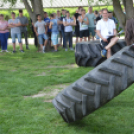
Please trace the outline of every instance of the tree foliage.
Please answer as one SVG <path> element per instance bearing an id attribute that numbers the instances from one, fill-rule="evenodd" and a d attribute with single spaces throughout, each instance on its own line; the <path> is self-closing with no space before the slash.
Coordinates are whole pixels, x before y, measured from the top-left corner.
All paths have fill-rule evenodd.
<path id="1" fill-rule="evenodd" d="M 109 5 L 113 4 L 114 10 L 115 13 L 120 23 L 121 27 L 125 28 L 126 20 L 132 18 L 133 18 L 134 11 L 133 4 L 133 0 L 86 0 L 88 1 L 88 5 L 86 6 L 92 6 L 92 5 L 94 2 L 97 6 L 100 5 L 104 4 Z M 21 2 L 23 2 L 27 10 L 33 21 L 37 20 L 36 19 L 36 14 L 42 14 L 43 17 L 43 3 L 42 1 L 44 0 L 21 0 Z M 13 5 L 15 4 L 17 0 L 2 0 L 4 4 L 5 3 L 10 2 L 12 6 Z M 124 14 L 121 6 L 123 4 L 126 10 L 126 14 Z M 57 0 L 50 0 L 51 3 L 54 3 L 52 2 Z M 78 1 L 82 1 L 84 0 L 80 0 Z"/>

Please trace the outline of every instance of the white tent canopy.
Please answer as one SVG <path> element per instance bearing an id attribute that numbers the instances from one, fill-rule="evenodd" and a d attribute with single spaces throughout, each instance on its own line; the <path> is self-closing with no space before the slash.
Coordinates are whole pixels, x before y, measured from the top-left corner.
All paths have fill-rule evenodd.
<path id="1" fill-rule="evenodd" d="M 106 2 L 98 2 L 98 0 L 90 0 L 90 3 L 88 3 L 88 0 L 81 0 L 83 1 L 79 0 L 52 0 L 52 2 L 51 4 L 51 0 L 43 0 L 43 4 L 44 8 L 50 8 L 65 7 L 71 7 L 86 6 L 93 6 L 104 5 L 108 5 L 113 3 L 111 2 L 108 3 L 107 0 L 104 1 Z M 4 3 L 0 1 L 0 9 L 7 9 L 11 8 L 16 9 L 22 8 L 23 9 L 25 8 L 24 4 L 21 2 L 19 1 L 21 0 L 17 0 L 16 4 L 12 6 L 11 4 L 7 2 L 8 3 Z"/>

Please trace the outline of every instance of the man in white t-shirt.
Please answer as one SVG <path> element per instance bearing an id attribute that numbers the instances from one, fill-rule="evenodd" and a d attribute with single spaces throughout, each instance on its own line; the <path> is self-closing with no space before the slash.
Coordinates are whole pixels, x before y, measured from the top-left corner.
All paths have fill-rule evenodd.
<path id="1" fill-rule="evenodd" d="M 108 11 L 107 9 L 103 9 L 102 12 L 102 19 L 99 21 L 98 22 L 96 27 L 97 33 L 97 34 L 100 38 L 102 46 L 103 46 L 103 50 L 101 52 L 102 57 L 105 57 L 110 58 L 111 56 L 111 47 L 116 44 L 116 43 L 119 39 L 119 37 L 116 37 L 117 33 L 116 28 L 116 26 L 113 20 L 109 19 L 108 18 Z"/>

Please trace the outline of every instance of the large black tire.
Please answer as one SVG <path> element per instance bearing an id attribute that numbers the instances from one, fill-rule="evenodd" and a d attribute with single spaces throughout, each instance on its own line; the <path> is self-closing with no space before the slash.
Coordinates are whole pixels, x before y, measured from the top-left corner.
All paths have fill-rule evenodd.
<path id="1" fill-rule="evenodd" d="M 134 82 L 134 47 L 132 46 L 127 46 L 110 58 L 101 64 L 99 65 L 93 70 L 81 78 L 65 89 L 60 93 L 53 99 L 53 104 L 59 113 L 67 123 L 73 122 L 77 120 L 81 120 L 81 119 L 94 111 L 102 106 L 106 103 L 113 99 L 114 97 L 118 95 L 128 87 Z"/>
<path id="2" fill-rule="evenodd" d="M 100 41 L 92 41 L 90 42 L 81 42 L 76 44 L 75 51 L 75 60 L 77 65 L 80 66 L 96 66 L 100 64 L 101 63 L 106 60 L 106 58 L 102 58 L 101 54 L 102 46 L 101 47 Z M 116 45 L 115 44 L 112 48 L 112 54 L 114 54 L 119 51 L 124 47 L 126 46 L 126 44 L 124 40 L 119 40 Z"/>

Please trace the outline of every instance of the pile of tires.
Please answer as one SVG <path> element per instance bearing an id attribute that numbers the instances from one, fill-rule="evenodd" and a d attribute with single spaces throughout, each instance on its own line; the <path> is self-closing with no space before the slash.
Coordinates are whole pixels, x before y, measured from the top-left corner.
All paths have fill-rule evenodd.
<path id="1" fill-rule="evenodd" d="M 80 66 L 85 66 L 83 67 L 90 66 L 94 66 L 94 67 L 98 65 L 107 59 L 105 57 L 104 59 L 101 55 L 102 45 L 101 47 L 100 41 L 92 41 L 90 42 L 85 42 L 77 43 L 75 49 L 75 60 L 77 65 Z M 120 40 L 112 47 L 111 51 L 112 49 L 112 53 L 113 55 L 119 51 L 126 46 L 126 42 L 124 40 Z"/>
<path id="2" fill-rule="evenodd" d="M 110 58 L 105 61 L 94 69 L 65 89 L 60 93 L 53 99 L 53 104 L 54 106 L 57 110 L 59 114 L 63 117 L 64 121 L 68 123 L 73 122 L 77 120 L 81 120 L 84 117 L 88 115 L 102 106 L 111 100 L 116 96 L 118 95 L 128 87 L 134 82 L 134 46 L 127 46 L 115 54 Z M 117 51 L 117 47 L 113 50 Z"/>

